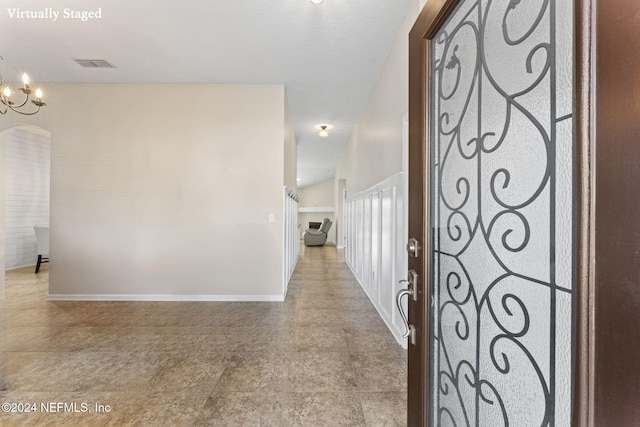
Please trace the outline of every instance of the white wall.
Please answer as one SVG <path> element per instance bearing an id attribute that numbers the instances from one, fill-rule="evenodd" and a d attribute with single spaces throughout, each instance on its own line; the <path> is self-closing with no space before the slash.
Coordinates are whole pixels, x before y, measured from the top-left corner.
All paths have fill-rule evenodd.
<path id="1" fill-rule="evenodd" d="M 333 188 L 333 178 L 332 178 L 298 189 L 298 194 L 300 198 L 300 207 L 311 207 L 315 206 L 322 207 L 334 207 Z"/>
<path id="2" fill-rule="evenodd" d="M 408 34 L 418 16 L 420 8 L 418 0 L 412 0 L 405 19 L 381 74 L 364 108 L 352 135 L 343 152 L 337 169 L 335 180 L 346 179 L 348 193 L 353 194 L 366 189 L 387 178 L 402 171 L 402 138 L 403 118 L 408 110 Z"/>
<path id="3" fill-rule="evenodd" d="M 282 299 L 283 261 L 283 212 L 285 95 L 283 85 L 50 84 L 46 86 L 47 109 L 32 118 L 10 116 L 0 126 L 7 128 L 21 122 L 37 124 L 52 132 L 51 197 L 51 252 L 57 260 L 50 264 L 50 294 L 64 298 L 104 298 L 265 299 Z"/>
<path id="4" fill-rule="evenodd" d="M 7 269 L 36 264 L 38 252 L 33 225 L 49 225 L 50 152 L 50 136 L 36 133 L 27 129 L 13 128 L 5 132 L 5 142 L 4 146 L 5 154 L 4 173 L 5 181 L 5 201 L 4 205 L 5 215 L 4 229 L 5 237 L 5 268 Z"/>

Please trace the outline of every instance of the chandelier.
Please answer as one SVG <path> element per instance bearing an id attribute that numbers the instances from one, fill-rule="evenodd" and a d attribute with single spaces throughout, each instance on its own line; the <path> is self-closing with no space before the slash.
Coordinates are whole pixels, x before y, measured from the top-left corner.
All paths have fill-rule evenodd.
<path id="1" fill-rule="evenodd" d="M 32 91 L 30 87 L 30 80 L 28 75 L 25 72 L 22 76 L 23 87 L 19 88 L 19 90 L 23 94 L 19 96 L 20 100 L 16 100 L 15 92 L 9 86 L 4 84 L 1 73 L 0 76 L 0 114 L 5 114 L 10 110 L 23 115 L 35 115 L 40 109 L 40 108 L 47 105 L 42 100 L 43 94 L 41 89 L 36 89 L 34 94 L 36 98 L 31 100 L 31 103 L 35 105 L 35 109 L 29 105 L 27 106 L 32 108 L 28 110 L 24 107 L 26 107 L 32 94 Z"/>

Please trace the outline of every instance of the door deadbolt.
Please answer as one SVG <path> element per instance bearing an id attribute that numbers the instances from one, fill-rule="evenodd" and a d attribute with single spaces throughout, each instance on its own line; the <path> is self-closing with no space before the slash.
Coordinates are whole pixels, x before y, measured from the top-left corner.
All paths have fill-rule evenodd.
<path id="1" fill-rule="evenodd" d="M 420 246 L 418 241 L 414 238 L 410 238 L 406 247 L 407 251 L 409 255 L 415 258 L 419 258 L 419 252 Z"/>

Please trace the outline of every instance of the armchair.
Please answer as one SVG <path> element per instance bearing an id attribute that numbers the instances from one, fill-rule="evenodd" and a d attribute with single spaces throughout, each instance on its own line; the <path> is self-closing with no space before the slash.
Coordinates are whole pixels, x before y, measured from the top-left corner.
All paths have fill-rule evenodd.
<path id="1" fill-rule="evenodd" d="M 324 218 L 324 219 L 319 229 L 317 230 L 309 228 L 304 232 L 303 237 L 304 242 L 305 246 L 322 246 L 326 243 L 327 237 L 328 232 L 331 227 L 332 223 L 328 218 Z"/>

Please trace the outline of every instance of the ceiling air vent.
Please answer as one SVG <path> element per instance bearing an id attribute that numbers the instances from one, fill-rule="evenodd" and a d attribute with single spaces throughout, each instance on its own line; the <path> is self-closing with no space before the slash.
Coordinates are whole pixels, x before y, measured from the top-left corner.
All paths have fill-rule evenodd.
<path id="1" fill-rule="evenodd" d="M 74 61 L 84 68 L 116 68 L 114 65 L 107 61 L 102 59 L 74 59 Z"/>

